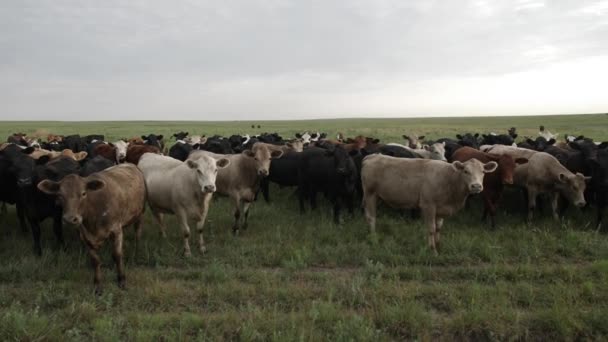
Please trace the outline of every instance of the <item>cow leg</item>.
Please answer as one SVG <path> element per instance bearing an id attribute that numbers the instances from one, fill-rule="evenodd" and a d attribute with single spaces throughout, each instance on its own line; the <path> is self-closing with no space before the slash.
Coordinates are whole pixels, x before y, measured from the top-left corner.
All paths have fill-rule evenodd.
<path id="1" fill-rule="evenodd" d="M 189 257 L 191 256 L 190 246 L 189 245 L 190 229 L 188 223 L 188 217 L 186 213 L 182 210 L 179 210 L 176 214 L 181 226 L 183 235 L 184 252 L 184 256 Z"/>
<path id="2" fill-rule="evenodd" d="M 306 189 L 303 187 L 298 187 L 298 195 L 300 210 L 300 214 L 304 214 L 305 212 L 305 203 Z"/>
<path id="3" fill-rule="evenodd" d="M 101 260 L 98 254 L 97 248 L 93 247 L 94 246 L 89 246 L 89 253 L 94 271 L 94 279 L 95 294 L 97 295 L 101 295 L 102 291 L 101 282 Z"/>
<path id="4" fill-rule="evenodd" d="M 424 220 L 427 225 L 428 229 L 428 242 L 429 248 L 433 251 L 435 255 L 438 255 L 435 242 L 436 226 L 436 217 L 434 208 L 428 208 L 426 209 L 422 209 L 422 212 Z"/>
<path id="5" fill-rule="evenodd" d="M 66 246 L 65 243 L 63 236 L 62 225 L 62 219 L 61 212 L 60 212 L 53 217 L 53 230 L 57 240 L 59 249 L 60 248 L 64 248 L 64 250 Z"/>
<path id="6" fill-rule="evenodd" d="M 141 217 L 135 221 L 133 225 L 135 232 L 136 236 L 135 237 L 135 256 L 137 256 L 141 237 L 142 233 L 142 224 L 143 222 Z"/>
<path id="7" fill-rule="evenodd" d="M 554 220 L 559 221 L 560 219 L 560 217 L 558 213 L 559 207 L 559 201 L 560 195 L 558 192 L 554 192 L 550 194 L 552 211 L 552 215 L 554 219 Z"/>
<path id="8" fill-rule="evenodd" d="M 16 205 L 17 214 L 21 230 L 23 233 L 27 232 L 27 228 L 25 216 L 25 212 L 24 205 L 19 202 L 17 202 Z"/>
<path id="9" fill-rule="evenodd" d="M 309 193 L 310 199 L 311 211 L 316 209 L 317 207 L 317 200 L 316 202 L 317 191 L 313 189 L 310 189 Z"/>
<path id="10" fill-rule="evenodd" d="M 123 255 L 123 232 L 122 227 L 116 227 L 113 235 L 114 239 L 113 249 L 112 253 L 113 259 L 116 265 L 117 277 L 117 282 L 120 289 L 125 289 L 126 283 L 126 279 L 124 270 Z"/>
<path id="11" fill-rule="evenodd" d="M 366 193 L 363 201 L 366 220 L 370 228 L 370 233 L 375 236 L 376 233 L 376 220 L 377 198 L 376 194 L 372 194 Z"/>
<path id="12" fill-rule="evenodd" d="M 597 223 L 596 227 L 597 230 L 601 230 L 602 226 L 603 216 L 603 212 L 605 208 L 606 204 L 606 195 L 603 193 L 599 193 L 598 191 L 597 202 Z"/>
<path id="13" fill-rule="evenodd" d="M 333 209 L 334 223 L 337 225 L 341 224 L 340 223 L 340 215 L 341 205 L 340 200 L 338 196 L 335 196 L 332 201 L 334 205 L 333 204 Z"/>
<path id="14" fill-rule="evenodd" d="M 535 188 L 531 187 L 528 187 L 528 214 L 527 219 L 528 223 L 531 223 L 536 205 L 536 202 L 538 194 Z"/>
<path id="15" fill-rule="evenodd" d="M 250 207 L 252 203 L 253 202 L 247 201 L 243 201 L 242 209 L 243 217 L 244 215 L 243 220 L 242 227 L 245 231 L 248 227 L 248 216 Z"/>
<path id="16" fill-rule="evenodd" d="M 153 209 L 152 211 L 154 216 L 156 220 L 159 225 L 161 234 L 162 237 L 165 238 L 167 237 L 166 230 L 166 226 L 164 222 L 164 218 L 162 213 Z"/>
<path id="17" fill-rule="evenodd" d="M 266 177 L 262 179 L 260 186 L 264 199 L 268 204 L 270 202 L 269 195 L 269 181 Z"/>
<path id="18" fill-rule="evenodd" d="M 436 226 L 435 241 L 436 249 L 438 250 L 442 249 L 440 247 L 440 235 L 443 223 L 444 223 L 444 220 L 445 219 L 436 217 Z"/>
<path id="19" fill-rule="evenodd" d="M 6 202 L 2 202 L 0 212 L 2 216 L 6 216 L 8 211 L 7 210 Z"/>
<path id="20" fill-rule="evenodd" d="M 41 244 L 40 239 L 40 235 L 41 235 L 39 223 L 35 218 L 28 217 L 28 220 L 32 229 L 32 233 L 35 253 L 39 256 L 42 256 Z"/>
<path id="21" fill-rule="evenodd" d="M 240 228 L 241 208 L 241 201 L 240 197 L 236 197 L 235 200 L 235 206 L 234 217 L 235 219 L 233 227 L 233 234 L 236 235 L 238 234 Z"/>
<path id="22" fill-rule="evenodd" d="M 199 250 L 201 253 L 205 253 L 206 249 L 204 241 L 203 232 L 205 221 L 207 216 L 210 203 L 211 199 L 212 199 L 212 195 L 206 195 L 203 200 L 203 205 L 201 215 L 199 220 L 196 224 L 198 233 L 199 233 Z"/>

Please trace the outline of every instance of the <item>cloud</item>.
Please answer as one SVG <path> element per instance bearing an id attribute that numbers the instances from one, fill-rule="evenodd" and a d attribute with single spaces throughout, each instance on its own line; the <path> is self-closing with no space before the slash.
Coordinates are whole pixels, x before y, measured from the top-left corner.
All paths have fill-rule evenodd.
<path id="1" fill-rule="evenodd" d="M 406 2 L 393 0 L 315 1 L 275 0 L 253 1 L 130 1 L 6 0 L 0 6 L 0 100 L 5 108 L 0 117 L 81 119 L 87 115 L 135 119 L 159 118 L 242 119 L 253 113 L 261 118 L 366 115 L 404 115 L 462 113 L 476 105 L 460 89 L 459 83 L 478 86 L 472 79 L 483 80 L 486 89 L 495 89 L 494 102 L 483 107 L 490 114 L 503 113 L 511 100 L 520 103 L 522 113 L 528 105 L 531 113 L 546 111 L 520 92 L 516 83 L 503 81 L 511 75 L 522 74 L 549 77 L 542 70 L 559 75 L 561 66 L 608 55 L 608 46 L 604 42 L 608 29 L 605 13 L 606 1 L 514 1 L 480 0 L 461 2 Z M 563 111 L 588 103 L 587 98 L 580 94 L 563 104 Z M 510 85 L 522 101 L 500 95 L 509 90 L 487 86 L 493 83 Z M 441 93 L 460 94 L 449 97 L 452 105 L 430 98 L 441 98 Z M 596 102 L 586 110 L 601 110 L 608 104 Z M 593 82 L 581 82 L 584 90 Z M 594 73 L 581 73 L 592 80 Z M 547 103 L 546 109 L 559 110 Z"/>

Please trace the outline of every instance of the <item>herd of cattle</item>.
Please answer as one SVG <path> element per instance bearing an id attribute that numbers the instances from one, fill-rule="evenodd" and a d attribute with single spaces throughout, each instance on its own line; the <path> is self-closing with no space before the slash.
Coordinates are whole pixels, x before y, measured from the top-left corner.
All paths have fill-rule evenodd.
<path id="1" fill-rule="evenodd" d="M 553 216 L 559 220 L 569 203 L 579 208 L 593 203 L 597 208 L 597 228 L 601 228 L 603 210 L 608 198 L 608 142 L 599 143 L 583 136 L 567 136 L 562 142 L 541 126 L 538 137 L 516 142 L 516 128 L 509 129 L 507 134 L 459 134 L 454 138 L 443 138 L 431 141 L 417 135 L 403 135 L 403 143 L 381 143 L 378 139 L 362 136 L 347 139 L 341 134 L 330 140 L 326 134 L 305 132 L 287 140 L 276 133 L 253 136 L 194 136 L 184 132 L 174 133 L 175 143 L 169 148 L 165 147 L 163 136 L 154 134 L 106 143 L 103 135 L 48 135 L 45 142 L 16 132 L 0 148 L 0 201 L 6 214 L 6 203 L 15 204 L 20 227 L 26 232 L 26 219 L 32 231 L 35 253 L 41 256 L 40 223 L 47 218 L 53 219 L 53 229 L 59 244 L 63 246 L 62 223 L 76 226 L 89 251 L 95 270 L 94 282 L 96 291 L 100 291 L 100 260 L 98 251 L 105 240 L 112 240 L 119 286 L 124 287 L 123 252 L 123 227 L 135 226 L 137 242 L 141 234 L 142 216 L 147 203 L 165 236 L 164 214 L 175 214 L 183 232 L 184 254 L 190 255 L 190 222 L 194 221 L 198 232 L 200 252 L 205 252 L 203 227 L 214 192 L 228 196 L 234 203 L 234 234 L 247 227 L 249 209 L 259 193 L 269 202 L 269 182 L 297 189 L 300 209 L 304 213 L 307 201 L 315 210 L 317 193 L 322 192 L 333 205 L 334 221 L 339 224 L 343 205 L 353 214 L 355 203 L 361 203 L 371 231 L 375 232 L 377 200 L 398 209 L 418 209 L 428 229 L 428 246 L 437 254 L 443 220 L 463 208 L 469 195 L 481 193 L 484 203 L 483 217 L 494 228 L 497 207 L 505 184 L 523 188 L 528 208 L 527 220 L 531 220 L 540 193 L 550 196 Z"/>

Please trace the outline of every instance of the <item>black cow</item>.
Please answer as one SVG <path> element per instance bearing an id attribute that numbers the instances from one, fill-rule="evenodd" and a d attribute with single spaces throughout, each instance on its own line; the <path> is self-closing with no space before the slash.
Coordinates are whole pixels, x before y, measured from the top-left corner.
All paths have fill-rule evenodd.
<path id="1" fill-rule="evenodd" d="M 49 162 L 49 156 L 40 157 L 37 161 L 31 158 L 19 151 L 14 151 L 8 155 L 11 165 L 11 171 L 17 180 L 19 200 L 24 206 L 27 219 L 32 229 L 35 253 L 38 255 L 42 254 L 40 239 L 40 223 L 47 218 L 53 217 L 53 229 L 59 245 L 64 245 L 62 230 L 62 209 L 56 202 L 55 198 L 45 194 L 37 189 L 37 184 L 43 180 L 48 179 L 55 181 L 60 181 L 65 175 L 79 173 L 80 169 L 79 163 L 70 157 L 59 157 Z"/>
<path id="2" fill-rule="evenodd" d="M 102 156 L 95 156 L 95 157 L 86 161 L 86 162 L 79 172 L 80 176 L 85 177 L 113 166 L 117 163 L 108 159 Z"/>
<path id="3" fill-rule="evenodd" d="M 52 151 L 61 151 L 67 148 L 64 142 L 63 141 L 59 142 L 56 141 L 52 142 L 42 142 L 41 144 L 41 148 Z"/>
<path id="4" fill-rule="evenodd" d="M 593 189 L 597 206 L 597 221 L 596 226 L 598 230 L 606 231 L 604 230 L 602 225 L 603 221 L 603 213 L 608 203 L 608 148 L 606 148 L 608 144 L 602 143 L 597 151 L 597 160 L 593 168 L 593 173 L 590 185 Z"/>
<path id="5" fill-rule="evenodd" d="M 178 142 L 172 146 L 169 150 L 169 156 L 173 158 L 181 161 L 185 161 L 186 160 L 193 149 L 198 149 L 199 145 L 200 144 L 195 144 L 194 146 L 186 143 Z"/>
<path id="6" fill-rule="evenodd" d="M 456 140 L 448 138 L 441 138 L 436 141 L 436 142 L 443 143 L 445 143 L 445 155 L 446 159 L 450 162 L 452 162 L 452 156 L 456 150 L 464 146 L 460 144 Z M 430 145 L 435 142 L 430 141 L 429 144 Z"/>
<path id="7" fill-rule="evenodd" d="M 206 141 L 201 147 L 200 149 L 208 151 L 219 154 L 233 154 L 234 152 L 231 147 L 230 142 L 226 139 L 220 136 L 214 135 L 216 136 L 209 137 Z"/>
<path id="8" fill-rule="evenodd" d="M 357 170 L 351 155 L 359 153 L 358 151 L 348 152 L 338 146 L 330 150 L 315 147 L 306 149 L 302 153 L 298 173 L 298 191 L 300 206 L 300 210 L 303 214 L 305 210 L 304 202 L 307 197 L 310 201 L 311 209 L 316 209 L 316 194 L 320 191 L 324 192 L 333 205 L 334 222 L 338 224 L 340 220 L 340 212 L 342 204 L 346 204 L 348 209 L 351 214 L 353 213 L 353 200 L 357 179 L 359 178 Z"/>
<path id="9" fill-rule="evenodd" d="M 64 137 L 63 141 L 65 148 L 72 150 L 74 152 L 86 152 L 87 150 L 87 144 L 86 139 L 77 134 L 75 135 L 71 135 Z"/>
<path id="10" fill-rule="evenodd" d="M 482 137 L 481 145 L 497 145 L 495 144 L 506 145 L 510 146 L 514 143 L 514 139 L 518 136 L 514 133 L 515 137 L 512 136 L 507 134 L 501 134 L 497 135 L 491 134 L 485 135 L 487 134 L 483 134 Z"/>
<path id="11" fill-rule="evenodd" d="M 479 137 L 479 133 L 472 134 L 470 133 L 463 134 L 465 135 L 457 134 L 456 136 L 458 140 L 457 143 L 462 146 L 468 146 L 477 149 L 479 149 L 480 145 Z"/>
<path id="12" fill-rule="evenodd" d="M 2 203 L 4 209 L 6 210 L 5 203 L 16 205 L 17 213 L 21 230 L 25 232 L 27 228 L 25 220 L 25 214 L 23 202 L 19 201 L 19 197 L 17 185 L 17 178 L 12 172 L 11 161 L 5 153 L 12 153 L 9 151 L 13 148 L 15 153 L 22 153 L 20 148 L 16 146 L 8 146 L 5 150 L 0 152 L 0 203 Z"/>
<path id="13" fill-rule="evenodd" d="M 269 175 L 261 179 L 260 189 L 266 202 L 270 202 L 269 193 L 269 183 L 272 182 L 277 184 L 283 187 L 288 186 L 290 187 L 299 185 L 298 171 L 302 152 L 296 152 L 290 151 L 285 153 L 279 158 L 271 160 Z"/>
<path id="14" fill-rule="evenodd" d="M 247 141 L 249 139 L 246 137 L 244 137 L 240 135 L 231 135 L 228 139 L 229 145 L 230 143 L 230 148 L 236 153 L 241 153 L 243 150 L 243 143 Z"/>
<path id="15" fill-rule="evenodd" d="M 180 132 L 173 134 L 173 138 L 174 136 L 176 140 L 182 140 L 186 138 L 188 136 L 189 132 L 185 132 L 181 131 Z"/>
<path id="16" fill-rule="evenodd" d="M 162 151 L 164 150 L 164 146 L 163 135 L 161 135 L 149 134 L 148 136 L 142 135 L 141 137 L 146 145 L 156 146 L 157 147 Z"/>
<path id="17" fill-rule="evenodd" d="M 523 142 L 518 144 L 517 146 L 519 147 L 526 148 L 538 151 L 544 151 L 549 147 L 555 144 L 556 140 L 552 138 L 549 140 L 543 137 L 538 136 L 535 140 L 530 139 L 532 138 L 528 138 Z"/>
<path id="18" fill-rule="evenodd" d="M 104 135 L 94 134 L 93 135 L 89 135 L 85 136 L 85 140 L 87 144 L 90 144 L 97 141 L 103 142 L 105 140 L 105 136 Z"/>

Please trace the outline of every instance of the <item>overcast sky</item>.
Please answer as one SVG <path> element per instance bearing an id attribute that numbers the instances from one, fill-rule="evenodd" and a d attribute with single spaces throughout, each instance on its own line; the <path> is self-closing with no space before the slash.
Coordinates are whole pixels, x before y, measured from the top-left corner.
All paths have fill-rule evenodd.
<path id="1" fill-rule="evenodd" d="M 199 120 L 292 119 L 338 117 L 488 115 L 608 112 L 608 1 L 564 0 L 481 0 L 445 1 L 372 0 L 368 1 L 224 0 L 220 1 L 98 0 L 1 0 L 0 5 L 0 119 L 107 120 Z"/>

